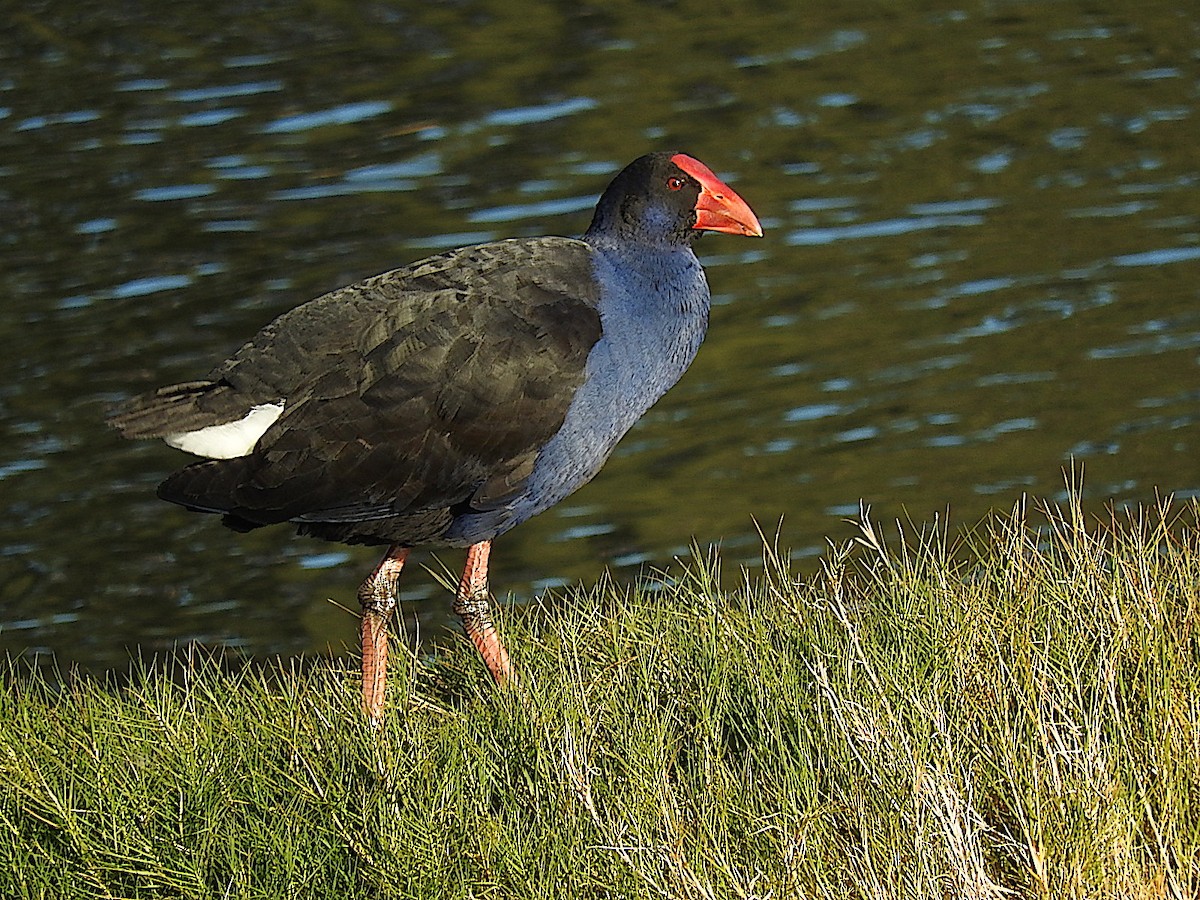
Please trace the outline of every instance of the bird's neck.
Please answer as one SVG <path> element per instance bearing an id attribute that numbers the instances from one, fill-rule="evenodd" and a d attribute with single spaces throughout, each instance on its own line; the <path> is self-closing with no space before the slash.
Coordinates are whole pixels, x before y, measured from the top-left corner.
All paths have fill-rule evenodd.
<path id="1" fill-rule="evenodd" d="M 709 304 L 709 290 L 702 268 L 690 247 L 652 248 L 617 244 L 610 247 L 596 247 L 595 265 L 605 290 L 601 302 L 601 315 L 617 313 L 640 321 L 647 327 L 658 327 L 668 332 L 687 327 L 689 322 L 703 326 L 707 323 Z"/>
<path id="2" fill-rule="evenodd" d="M 657 248 L 635 247 L 620 243 L 610 247 L 596 247 L 594 262 L 598 281 L 603 285 L 599 308 L 606 343 L 618 368 L 627 369 L 639 379 L 658 385 L 660 394 L 682 374 L 697 350 L 706 330 L 710 303 L 708 286 L 701 266 L 689 247 Z"/>
<path id="3" fill-rule="evenodd" d="M 589 235 L 585 238 L 595 251 L 598 273 L 603 272 L 602 280 L 621 285 L 630 296 L 657 297 L 671 297 L 687 304 L 688 310 L 677 309 L 673 312 L 707 312 L 709 295 L 702 268 L 690 244 L 630 242 L 601 235 Z"/>

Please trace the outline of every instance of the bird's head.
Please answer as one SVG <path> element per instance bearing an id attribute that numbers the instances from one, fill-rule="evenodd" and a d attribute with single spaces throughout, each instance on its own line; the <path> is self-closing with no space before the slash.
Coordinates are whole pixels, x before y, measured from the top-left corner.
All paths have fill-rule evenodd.
<path id="1" fill-rule="evenodd" d="M 747 203 L 702 163 L 686 154 L 675 152 L 659 152 L 643 156 L 631 163 L 616 176 L 600 198 L 588 235 L 656 245 L 687 244 L 706 231 L 762 237 L 761 225 Z"/>

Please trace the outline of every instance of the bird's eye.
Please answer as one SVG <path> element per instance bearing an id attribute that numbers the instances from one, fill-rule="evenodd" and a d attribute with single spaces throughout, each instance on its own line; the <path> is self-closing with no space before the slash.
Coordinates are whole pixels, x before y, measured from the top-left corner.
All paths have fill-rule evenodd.
<path id="1" fill-rule="evenodd" d="M 675 191 L 681 190 L 685 183 L 683 179 L 676 176 L 672 176 L 667 179 L 667 185 L 670 190 Z"/>

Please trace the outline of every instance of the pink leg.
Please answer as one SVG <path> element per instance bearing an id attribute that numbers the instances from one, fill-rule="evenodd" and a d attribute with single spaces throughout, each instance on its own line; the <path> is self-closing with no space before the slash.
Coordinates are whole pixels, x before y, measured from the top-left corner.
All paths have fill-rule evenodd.
<path id="1" fill-rule="evenodd" d="M 487 570 L 491 541 L 483 541 L 468 547 L 466 563 L 453 608 L 497 684 L 501 685 L 516 681 L 516 675 L 507 652 L 493 623 L 490 614 Z"/>
<path id="2" fill-rule="evenodd" d="M 360 628 L 362 660 L 362 695 L 364 712 L 373 723 L 378 723 L 382 716 L 386 692 L 386 675 L 388 652 L 388 621 L 397 601 L 397 581 L 409 552 L 408 548 L 391 546 L 372 574 L 359 587 L 358 597 L 363 613 Z"/>

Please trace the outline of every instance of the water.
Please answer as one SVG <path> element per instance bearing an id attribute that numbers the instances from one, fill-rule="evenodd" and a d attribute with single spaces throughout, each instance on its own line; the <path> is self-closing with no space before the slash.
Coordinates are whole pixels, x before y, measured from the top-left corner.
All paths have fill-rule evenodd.
<path id="1" fill-rule="evenodd" d="M 162 445 L 123 443 L 101 424 L 106 406 L 135 391 L 201 375 L 275 315 L 321 292 L 447 247 L 508 236 L 579 233 L 609 175 L 648 149 L 683 148 L 709 163 L 753 205 L 768 233 L 762 242 L 708 236 L 700 245 L 716 300 L 709 337 L 690 373 L 627 438 L 600 478 L 559 507 L 503 538 L 494 554 L 494 587 L 522 598 L 610 571 L 625 582 L 687 554 L 690 541 L 721 544 L 727 569 L 758 565 L 760 528 L 804 560 L 852 533 L 842 520 L 866 500 L 877 518 L 969 523 L 1028 494 L 1058 496 L 1066 467 L 1083 466 L 1089 508 L 1149 502 L 1160 492 L 1193 497 L 1200 488 L 1200 13 L 1178 4 L 968 3 L 915 12 L 861 6 L 708 14 L 644 5 L 513 4 L 166 7 L 142 14 L 125 5 L 49 3 L 16 15 L 0 47 L 0 335 L 8 349 L 0 363 L 0 649 L 100 670 L 189 641 L 257 654 L 340 651 L 354 636 L 354 620 L 328 599 L 349 605 L 375 553 L 293 538 L 283 528 L 242 536 L 153 499 L 154 484 L 186 458 Z M 407 616 L 427 641 L 445 634 L 446 593 L 416 566 L 403 578 Z"/>

